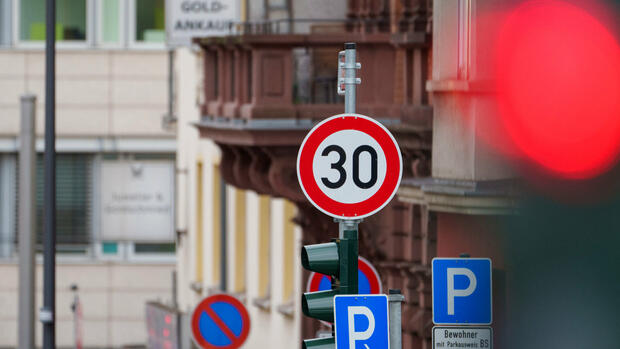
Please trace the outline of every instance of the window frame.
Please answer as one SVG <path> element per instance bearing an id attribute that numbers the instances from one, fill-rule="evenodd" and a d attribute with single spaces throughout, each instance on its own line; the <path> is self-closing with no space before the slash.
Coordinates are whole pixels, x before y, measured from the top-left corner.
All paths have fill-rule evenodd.
<path id="1" fill-rule="evenodd" d="M 135 245 L 143 242 L 128 241 L 126 244 L 126 260 L 132 262 L 141 262 L 164 263 L 176 263 L 176 253 L 164 252 L 158 253 L 152 252 L 146 253 L 136 252 Z"/>
<path id="2" fill-rule="evenodd" d="M 99 220 L 98 211 L 99 200 L 97 200 L 99 193 L 95 190 L 98 190 L 98 182 L 100 181 L 99 166 L 99 157 L 97 153 L 76 151 L 78 152 L 57 152 L 57 157 L 67 155 L 83 155 L 86 160 L 86 166 L 90 167 L 90 183 L 86 187 L 90 194 L 90 201 L 88 211 L 89 218 L 85 225 L 87 232 L 87 243 L 72 243 L 64 244 L 57 242 L 58 255 L 66 256 L 70 259 L 88 258 L 94 255 L 96 242 L 99 240 L 95 230 L 96 224 Z M 43 241 L 40 245 L 36 240 L 36 235 L 38 234 L 36 222 L 35 225 L 35 249 L 42 248 Z M 44 157 L 44 152 L 37 151 L 36 157 Z M 73 250 L 83 250 L 83 253 L 75 252 L 67 252 Z M 35 172 L 38 161 L 38 158 L 35 162 Z M 36 186 L 35 189 L 35 196 L 38 194 Z M 57 172 L 59 167 L 57 162 Z M 37 207 L 35 203 L 35 212 Z"/>
<path id="3" fill-rule="evenodd" d="M 127 48 L 127 11 L 128 7 L 127 0 L 119 0 L 119 13 L 117 14 L 119 18 L 119 38 L 118 42 L 105 42 L 103 39 L 104 28 L 103 27 L 103 21 L 101 17 L 103 14 L 103 4 L 105 0 L 96 0 L 96 10 L 94 16 L 96 20 L 95 29 L 96 35 L 95 46 L 100 48 L 117 49 Z"/>
<path id="4" fill-rule="evenodd" d="M 95 13 L 94 9 L 95 5 L 95 0 L 84 0 L 86 5 L 86 21 L 85 25 L 86 31 L 86 35 L 84 40 L 57 40 L 57 48 L 64 49 L 84 49 L 92 47 L 94 34 L 93 32 L 95 20 Z M 13 8 L 13 34 L 12 32 L 14 46 L 27 49 L 39 49 L 45 47 L 45 40 L 40 41 L 28 40 L 21 40 L 20 36 L 21 14 L 21 0 L 12 0 Z"/>
<path id="5" fill-rule="evenodd" d="M 160 43 L 146 42 L 141 42 L 136 39 L 137 9 L 137 0 L 119 0 L 119 41 L 116 43 L 107 43 L 103 41 L 103 22 L 100 17 L 103 13 L 103 0 L 84 0 L 86 3 L 86 37 L 84 41 L 74 40 L 61 40 L 57 41 L 57 49 L 90 49 L 94 48 L 113 49 L 160 50 L 167 50 L 167 45 L 166 41 Z M 6 35 L 8 43 L 4 44 L 0 43 L 0 48 L 9 47 L 14 47 L 24 49 L 43 49 L 46 41 L 21 40 L 20 36 L 21 14 L 21 0 L 4 0 L 7 2 L 6 6 L 9 10 L 5 16 L 10 19 L 5 23 L 7 34 L 3 34 L 0 30 L 0 35 Z M 4 22 L 1 17 L 0 21 Z"/>
<path id="6" fill-rule="evenodd" d="M 136 29 L 137 21 L 137 0 L 128 0 L 127 15 L 127 21 L 126 34 L 128 38 L 128 48 L 151 50 L 165 50 L 167 46 L 166 41 L 160 43 L 152 42 L 143 42 L 137 40 L 137 33 Z M 165 12 L 165 0 L 164 2 L 164 14 Z M 164 32 L 166 30 L 164 25 Z"/>
<path id="7" fill-rule="evenodd" d="M 13 18 L 12 14 L 13 0 L 0 0 L 0 13 L 2 14 L 0 17 L 0 48 L 12 46 L 12 29 Z"/>
<path id="8" fill-rule="evenodd" d="M 93 242 L 94 248 L 94 255 L 93 255 L 96 260 L 103 261 L 122 261 L 126 259 L 127 251 L 127 246 L 123 242 L 115 241 L 109 241 L 97 240 Z M 103 243 L 117 243 L 117 254 L 107 254 L 103 252 Z"/>
<path id="9" fill-rule="evenodd" d="M 151 242 L 129 241 L 107 241 L 101 240 L 100 233 L 100 187 L 101 175 L 100 168 L 104 153 L 88 151 L 66 152 L 60 151 L 58 155 L 67 154 L 82 153 L 88 155 L 92 174 L 90 182 L 91 197 L 89 230 L 89 243 L 77 246 L 84 249 L 84 253 L 65 253 L 60 251 L 56 254 L 59 262 L 69 262 L 82 263 L 86 261 L 103 262 L 109 261 L 133 263 L 149 263 L 170 264 L 176 262 L 176 252 L 135 252 L 136 244 L 147 243 Z M 0 152 L 0 235 L 0 241 L 6 237 L 9 243 L 7 247 L 0 245 L 0 263 L 15 261 L 17 256 L 15 240 L 17 233 L 17 213 L 18 199 L 17 184 L 18 177 L 17 160 L 18 154 L 14 152 Z M 116 242 L 119 251 L 115 254 L 104 254 L 102 248 L 104 242 Z M 131 158 L 142 153 L 133 153 L 124 156 L 119 154 L 121 158 L 127 157 Z M 37 251 L 36 256 L 38 262 L 43 258 L 41 253 Z M 173 240 L 161 243 L 177 243 Z M 37 155 L 41 155 L 41 151 L 37 151 Z M 8 232 L 5 237 L 4 232 Z M 174 156 L 173 152 L 169 155 Z"/>

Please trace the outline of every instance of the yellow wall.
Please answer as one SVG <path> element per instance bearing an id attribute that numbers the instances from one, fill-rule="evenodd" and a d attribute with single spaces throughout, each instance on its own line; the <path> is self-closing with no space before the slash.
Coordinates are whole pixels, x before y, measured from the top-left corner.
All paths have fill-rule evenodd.
<path id="1" fill-rule="evenodd" d="M 294 259 L 295 241 L 294 237 L 295 233 L 295 226 L 292 220 L 295 216 L 296 212 L 295 206 L 291 203 L 285 200 L 284 209 L 284 227 L 283 252 L 282 250 L 284 263 L 283 264 L 283 301 L 288 301 L 292 299 L 294 287 L 294 268 L 295 263 Z"/>
<path id="2" fill-rule="evenodd" d="M 214 164 L 212 169 L 213 173 L 213 195 L 212 199 L 213 219 L 212 225 L 213 229 L 212 240 L 212 260 L 211 260 L 213 280 L 212 281 L 214 284 L 220 282 L 221 278 L 220 272 L 221 264 L 221 197 L 221 182 L 219 166 Z"/>
<path id="3" fill-rule="evenodd" d="M 196 256 L 195 281 L 202 283 L 203 279 L 203 203 L 204 199 L 203 194 L 203 163 L 199 160 L 196 165 L 196 189 L 197 193 L 196 200 L 196 235 L 195 248 Z"/>
<path id="4" fill-rule="evenodd" d="M 234 292 L 241 292 L 245 291 L 246 285 L 245 286 L 246 276 L 245 270 L 246 258 L 246 195 L 245 191 L 239 189 L 235 189 L 235 275 Z"/>
<path id="5" fill-rule="evenodd" d="M 259 268 L 258 291 L 259 297 L 265 297 L 269 295 L 270 291 L 269 287 L 270 281 L 270 235 L 270 201 L 269 197 L 265 195 L 261 195 L 259 198 L 259 247 Z"/>

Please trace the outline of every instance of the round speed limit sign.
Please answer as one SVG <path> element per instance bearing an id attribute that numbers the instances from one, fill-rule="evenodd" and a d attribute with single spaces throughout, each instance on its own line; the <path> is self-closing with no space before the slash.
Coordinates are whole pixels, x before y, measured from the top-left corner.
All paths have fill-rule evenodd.
<path id="1" fill-rule="evenodd" d="M 400 183 L 402 172 L 402 162 L 400 150 L 393 136 L 383 125 L 371 118 L 357 114 L 341 114 L 330 117 L 317 125 L 306 135 L 299 151 L 297 161 L 297 173 L 300 185 L 305 195 L 312 204 L 323 212 L 333 217 L 349 219 L 362 218 L 372 215 L 382 208 L 392 199 Z"/>

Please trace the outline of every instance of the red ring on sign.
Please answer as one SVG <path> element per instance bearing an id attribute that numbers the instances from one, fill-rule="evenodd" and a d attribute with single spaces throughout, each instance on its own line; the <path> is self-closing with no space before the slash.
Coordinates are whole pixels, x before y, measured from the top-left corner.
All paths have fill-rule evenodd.
<path id="1" fill-rule="evenodd" d="M 323 277 L 331 278 L 328 276 L 320 273 L 312 272 L 309 277 L 309 282 L 307 286 L 307 291 L 305 292 L 313 292 L 318 291 Z"/>
<path id="2" fill-rule="evenodd" d="M 224 294 L 211 296 L 206 298 L 199 303 L 194 310 L 191 321 L 191 327 L 194 340 L 198 345 L 205 349 L 235 349 L 241 347 L 249 335 L 250 327 L 250 320 L 249 315 L 245 307 L 237 298 Z M 225 346 L 215 346 L 207 342 L 200 331 L 199 324 L 200 316 L 204 310 L 208 314 L 215 313 L 210 307 L 210 305 L 218 302 L 224 302 L 231 305 L 240 313 L 242 320 L 242 327 L 241 334 L 237 337 L 233 335 L 230 339 L 232 343 Z M 215 323 L 219 322 L 214 319 Z"/>
<path id="3" fill-rule="evenodd" d="M 359 256 L 358 259 L 358 267 L 359 271 L 363 273 L 366 277 L 369 283 L 370 290 L 370 294 L 381 294 L 382 292 L 381 278 L 378 272 L 375 268 L 365 257 Z M 305 292 L 314 292 L 319 291 L 320 285 L 324 277 L 329 278 L 331 283 L 331 277 L 317 272 L 311 272 L 308 278 Z"/>
<path id="4" fill-rule="evenodd" d="M 334 116 L 325 120 L 310 131 L 302 144 L 298 157 L 297 171 L 300 184 L 308 199 L 316 206 L 325 213 L 338 218 L 361 218 L 371 215 L 386 205 L 395 193 L 400 181 L 402 172 L 402 162 L 400 150 L 391 134 L 380 124 L 372 119 L 362 115 L 352 114 L 344 114 Z M 366 200 L 356 203 L 343 203 L 332 199 L 322 192 L 315 180 L 312 166 L 315 153 L 323 140 L 332 134 L 344 130 L 355 130 L 365 133 L 375 139 L 383 151 L 386 159 L 386 175 L 382 184 L 375 194 Z"/>

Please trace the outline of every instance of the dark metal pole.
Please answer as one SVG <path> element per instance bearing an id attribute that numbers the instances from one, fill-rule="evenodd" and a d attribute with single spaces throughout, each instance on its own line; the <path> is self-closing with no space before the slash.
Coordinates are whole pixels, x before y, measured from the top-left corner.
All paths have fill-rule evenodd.
<path id="1" fill-rule="evenodd" d="M 44 271 L 43 280 L 44 284 L 43 307 L 40 314 L 40 318 L 43 324 L 43 349 L 55 349 L 55 257 L 56 235 L 56 196 L 55 121 L 55 44 L 56 0 L 46 0 L 46 49 L 45 94 L 45 126 L 44 189 L 44 232 L 43 236 L 44 254 Z"/>

